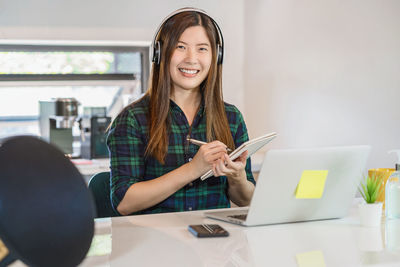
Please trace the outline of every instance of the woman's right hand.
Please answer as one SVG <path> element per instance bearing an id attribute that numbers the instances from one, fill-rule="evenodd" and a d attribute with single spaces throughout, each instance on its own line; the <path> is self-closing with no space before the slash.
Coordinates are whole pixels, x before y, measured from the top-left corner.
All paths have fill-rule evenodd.
<path id="1" fill-rule="evenodd" d="M 201 145 L 198 151 L 190 163 L 193 167 L 196 172 L 198 178 L 199 177 L 208 171 L 213 168 L 213 164 L 225 156 L 223 155 L 227 153 L 227 146 L 223 143 L 219 141 L 214 141 L 206 144 Z"/>

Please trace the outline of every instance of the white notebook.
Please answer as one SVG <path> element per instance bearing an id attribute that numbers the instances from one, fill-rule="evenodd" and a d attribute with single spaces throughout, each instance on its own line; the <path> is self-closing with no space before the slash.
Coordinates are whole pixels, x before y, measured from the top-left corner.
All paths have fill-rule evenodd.
<path id="1" fill-rule="evenodd" d="M 247 159 L 249 157 L 268 143 L 278 135 L 274 132 L 271 133 L 267 134 L 254 139 L 248 141 L 244 143 L 229 154 L 230 160 L 234 160 L 240 156 L 243 152 L 248 151 Z M 212 176 L 213 176 L 213 172 L 214 171 L 210 170 L 200 177 L 201 180 L 204 180 Z"/>

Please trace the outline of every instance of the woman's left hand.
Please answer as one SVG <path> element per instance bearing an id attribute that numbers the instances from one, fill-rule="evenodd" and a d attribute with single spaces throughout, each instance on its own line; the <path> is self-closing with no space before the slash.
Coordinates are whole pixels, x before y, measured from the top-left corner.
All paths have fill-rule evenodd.
<path id="1" fill-rule="evenodd" d="M 213 168 L 214 176 L 218 177 L 219 176 L 227 176 L 230 181 L 235 182 L 241 182 L 242 179 L 246 179 L 246 175 L 245 170 L 247 156 L 248 152 L 246 150 L 245 152 L 241 154 L 238 158 L 233 161 L 231 160 L 227 154 L 226 154 L 220 159 L 215 163 L 213 164 Z"/>

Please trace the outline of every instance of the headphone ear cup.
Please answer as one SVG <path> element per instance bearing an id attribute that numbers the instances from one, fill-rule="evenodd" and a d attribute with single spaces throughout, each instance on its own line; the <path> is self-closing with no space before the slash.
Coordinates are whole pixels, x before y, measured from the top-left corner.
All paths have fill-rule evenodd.
<path id="1" fill-rule="evenodd" d="M 222 64 L 223 62 L 223 51 L 220 45 L 218 43 L 217 46 L 217 64 Z"/>
<path id="2" fill-rule="evenodd" d="M 161 56 L 161 43 L 160 41 L 156 41 L 153 50 L 153 57 L 152 61 L 158 65 L 160 64 Z"/>

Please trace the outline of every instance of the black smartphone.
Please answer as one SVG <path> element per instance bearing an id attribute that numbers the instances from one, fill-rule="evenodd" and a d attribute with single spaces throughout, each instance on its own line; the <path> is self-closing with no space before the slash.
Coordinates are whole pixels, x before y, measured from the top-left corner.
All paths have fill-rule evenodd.
<path id="1" fill-rule="evenodd" d="M 194 236 L 199 237 L 224 237 L 229 236 L 229 232 L 227 231 L 219 225 L 217 224 L 200 224 L 198 225 L 189 225 L 188 229 Z"/>

